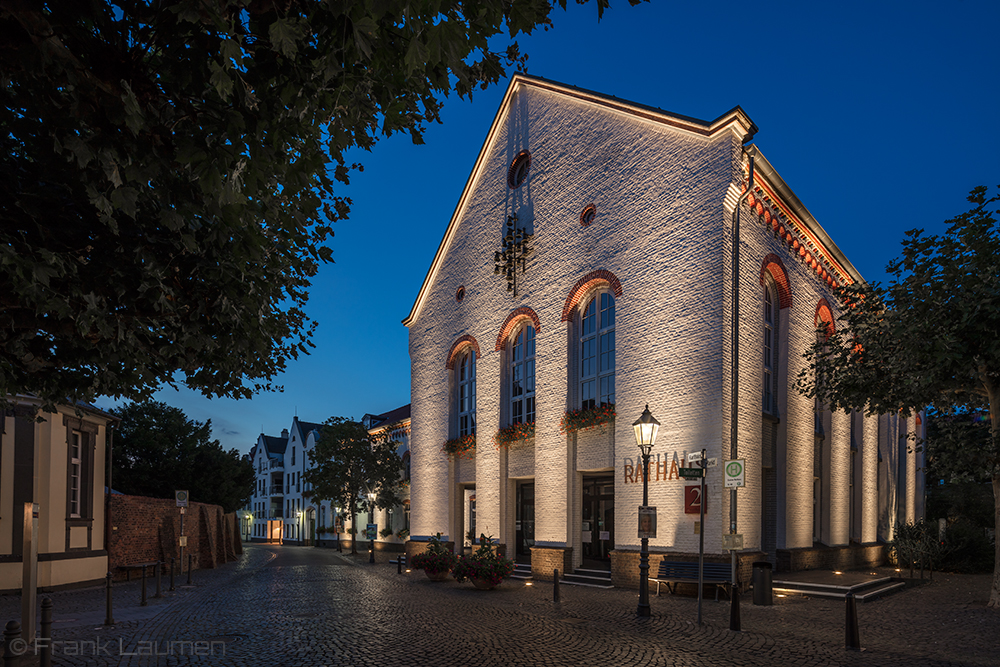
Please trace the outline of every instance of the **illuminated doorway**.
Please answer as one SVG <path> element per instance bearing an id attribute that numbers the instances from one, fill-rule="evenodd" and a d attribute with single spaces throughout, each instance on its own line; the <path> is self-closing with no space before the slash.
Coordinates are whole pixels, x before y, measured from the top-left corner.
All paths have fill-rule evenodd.
<path id="1" fill-rule="evenodd" d="M 584 476 L 583 484 L 582 526 L 581 524 L 583 568 L 610 569 L 610 553 L 614 548 L 614 528 L 615 524 L 614 507 L 614 480 L 613 476 L 591 477 Z"/>

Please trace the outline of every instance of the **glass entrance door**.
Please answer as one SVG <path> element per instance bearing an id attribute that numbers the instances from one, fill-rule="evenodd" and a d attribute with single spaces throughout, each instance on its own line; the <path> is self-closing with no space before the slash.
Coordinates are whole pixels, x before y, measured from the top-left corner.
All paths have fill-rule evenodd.
<path id="1" fill-rule="evenodd" d="M 523 563 L 530 563 L 531 554 L 530 550 L 534 543 L 534 482 L 519 482 L 517 488 L 515 526 L 516 548 L 516 554 L 515 561 Z"/>
<path id="2" fill-rule="evenodd" d="M 606 568 L 610 566 L 610 553 L 614 548 L 614 479 L 611 475 L 603 477 L 583 477 L 583 499 L 581 532 L 582 540 L 583 566 Z"/>

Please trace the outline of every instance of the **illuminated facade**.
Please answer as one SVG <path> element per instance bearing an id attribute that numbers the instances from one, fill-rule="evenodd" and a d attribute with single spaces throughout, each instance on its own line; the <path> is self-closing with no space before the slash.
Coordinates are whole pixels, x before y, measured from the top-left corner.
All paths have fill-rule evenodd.
<path id="1" fill-rule="evenodd" d="M 739 107 L 708 123 L 521 74 L 513 78 L 408 318 L 412 387 L 412 540 L 440 532 L 459 543 L 481 533 L 490 534 L 541 577 L 555 569 L 610 568 L 617 585 L 634 585 L 638 578 L 638 507 L 643 493 L 632 424 L 647 404 L 661 425 L 649 472 L 650 505 L 657 507 L 657 538 L 649 540 L 654 559 L 698 553 L 696 497 L 678 473 L 696 450 L 723 462 L 730 452 L 732 230 L 734 209 L 747 187 L 750 156 L 756 163 L 754 188 L 741 205 L 738 459 L 746 459 L 746 487 L 738 491 L 738 532 L 744 536 L 743 561 L 768 558 L 785 569 L 870 562 L 895 522 L 922 515 L 922 454 L 907 453 L 905 433 L 922 429 L 918 419 L 829 412 L 793 390 L 804 352 L 825 327 L 836 326 L 835 286 L 861 277 L 751 141 L 757 128 Z M 721 538 L 729 529 L 729 496 L 720 466 L 707 471 L 706 553 L 725 559 Z"/>

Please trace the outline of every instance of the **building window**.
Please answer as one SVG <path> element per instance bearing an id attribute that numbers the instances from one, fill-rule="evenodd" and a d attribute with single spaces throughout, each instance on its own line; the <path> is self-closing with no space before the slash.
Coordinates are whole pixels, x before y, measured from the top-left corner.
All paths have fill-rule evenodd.
<path id="1" fill-rule="evenodd" d="M 291 455 L 291 465 L 295 465 L 296 461 L 296 449 L 293 445 Z"/>
<path id="2" fill-rule="evenodd" d="M 79 431 L 71 431 L 70 438 L 70 462 L 69 513 L 71 518 L 78 518 L 82 516 L 82 470 L 83 448 L 83 434 Z"/>
<path id="3" fill-rule="evenodd" d="M 411 459 L 409 451 L 408 451 L 403 454 L 402 458 L 403 470 L 403 481 L 410 481 L 411 467 Z"/>
<path id="4" fill-rule="evenodd" d="M 615 405 L 615 304 L 613 295 L 608 292 L 601 292 L 591 298 L 581 311 L 580 335 L 580 392 L 582 409 L 590 409 L 604 405 Z"/>
<path id="5" fill-rule="evenodd" d="M 510 361 L 509 374 L 510 424 L 533 422 L 535 418 L 535 327 L 526 325 L 513 334 L 508 341 L 508 357 Z"/>
<path id="6" fill-rule="evenodd" d="M 774 373 L 776 344 L 775 331 L 776 315 L 778 310 L 775 298 L 776 292 L 768 282 L 764 288 L 764 329 L 763 352 L 763 369 L 762 386 L 763 392 L 762 403 L 763 411 L 770 414 L 774 413 Z"/>
<path id="7" fill-rule="evenodd" d="M 469 346 L 461 355 L 457 362 L 458 376 L 458 436 L 475 435 L 476 431 L 476 367 L 475 350 Z"/>

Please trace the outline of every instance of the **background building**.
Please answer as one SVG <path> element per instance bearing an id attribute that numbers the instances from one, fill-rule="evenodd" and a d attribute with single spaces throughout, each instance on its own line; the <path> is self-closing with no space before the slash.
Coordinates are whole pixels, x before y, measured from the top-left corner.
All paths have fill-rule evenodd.
<path id="1" fill-rule="evenodd" d="M 585 567 L 610 568 L 617 584 L 637 582 L 642 473 L 632 427 L 646 404 L 662 424 L 649 471 L 650 504 L 658 508 L 658 532 L 650 544 L 657 557 L 695 555 L 703 528 L 707 552 L 726 559 L 721 536 L 729 531 L 729 492 L 723 492 L 722 466 L 708 471 L 705 526 L 698 525 L 697 493 L 678 473 L 695 451 L 723 461 L 730 454 L 732 258 L 733 211 L 743 194 L 740 281 L 738 457 L 746 459 L 746 487 L 738 491 L 738 532 L 744 535 L 743 561 L 768 558 L 784 569 L 879 560 L 878 540 L 889 536 L 893 522 L 922 516 L 922 454 L 908 451 L 905 434 L 921 429 L 918 418 L 832 413 L 794 390 L 804 352 L 827 327 L 836 327 L 836 287 L 862 278 L 753 143 L 757 128 L 739 106 L 709 123 L 536 78 L 516 75 L 510 85 L 408 318 L 412 387 L 412 533 L 416 541 L 440 532 L 459 543 L 469 533 L 491 535 L 539 575 Z M 750 157 L 757 163 L 753 191 L 747 194 Z M 474 438 L 476 448 L 466 456 L 443 451 L 461 449 Z"/>
<path id="2" fill-rule="evenodd" d="M 30 397 L 16 397 L 14 409 L 4 414 L 2 439 L 0 443 L 0 592 L 18 592 L 22 586 L 25 503 L 35 503 L 38 507 L 37 551 L 38 555 L 37 584 L 40 589 L 52 589 L 88 582 L 103 581 L 108 570 L 107 545 L 105 531 L 105 476 L 110 429 L 117 419 L 113 416 L 90 405 L 59 406 L 56 412 L 40 412 L 41 421 L 36 421 L 33 409 L 38 403 Z"/>

